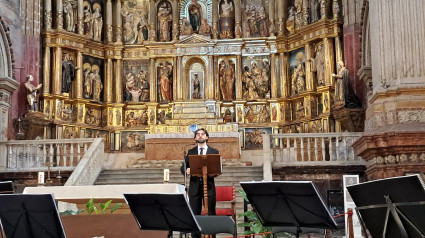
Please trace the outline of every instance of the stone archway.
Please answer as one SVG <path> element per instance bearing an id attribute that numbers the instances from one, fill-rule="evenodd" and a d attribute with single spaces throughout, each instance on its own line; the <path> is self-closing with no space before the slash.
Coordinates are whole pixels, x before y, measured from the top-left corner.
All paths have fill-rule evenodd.
<path id="1" fill-rule="evenodd" d="M 361 16 L 361 22 L 362 30 L 361 28 L 360 49 L 360 68 L 358 72 L 359 79 L 365 83 L 366 87 L 366 97 L 369 99 L 373 92 L 372 75 L 371 53 L 370 38 L 370 33 L 369 10 L 369 1 L 366 0 L 363 5 Z"/>

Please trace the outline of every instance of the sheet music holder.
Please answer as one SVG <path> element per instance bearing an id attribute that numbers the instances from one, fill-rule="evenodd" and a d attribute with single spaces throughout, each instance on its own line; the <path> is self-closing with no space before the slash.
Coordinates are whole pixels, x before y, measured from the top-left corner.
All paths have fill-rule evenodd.
<path id="1" fill-rule="evenodd" d="M 50 194 L 40 194 L 36 195 L 22 194 L 10 194 L 5 195 L 0 195 L 0 219 L 1 219 L 6 237 L 11 238 L 24 238 L 28 237 L 35 238 L 64 238 L 66 237 L 53 196 Z"/>
<path id="2" fill-rule="evenodd" d="M 192 176 L 197 176 L 202 177 L 203 175 L 203 167 L 206 166 L 207 168 L 207 175 L 210 176 L 216 176 L 221 175 L 222 171 L 222 165 L 221 156 L 218 154 L 208 154 L 206 155 L 189 155 L 189 162 L 190 172 Z"/>
<path id="3" fill-rule="evenodd" d="M 123 194 L 123 195 L 133 214 L 141 230 L 160 230 L 169 231 L 169 237 L 172 237 L 172 231 L 189 232 L 200 232 L 200 228 L 188 203 L 184 195 L 185 194 Z"/>
<path id="4" fill-rule="evenodd" d="M 14 189 L 13 182 L 11 181 L 2 181 L 4 182 L 0 182 L 0 194 L 12 194 L 14 193 Z"/>
<path id="5" fill-rule="evenodd" d="M 259 218 L 261 223 L 265 226 L 276 227 L 295 227 L 297 230 L 296 235 L 298 238 L 302 227 L 307 228 L 335 229 L 337 225 L 320 196 L 314 184 L 310 181 L 274 181 L 270 182 L 242 182 L 240 183 L 245 192 L 250 203 Z"/>
<path id="6" fill-rule="evenodd" d="M 384 238 L 389 237 L 408 238 L 425 237 L 425 221 L 424 217 L 425 211 L 425 190 L 422 181 L 418 175 L 407 176 L 390 178 L 367 182 L 347 187 L 348 190 L 356 206 L 356 210 L 359 214 L 359 217 L 369 231 L 372 237 L 380 237 Z"/>

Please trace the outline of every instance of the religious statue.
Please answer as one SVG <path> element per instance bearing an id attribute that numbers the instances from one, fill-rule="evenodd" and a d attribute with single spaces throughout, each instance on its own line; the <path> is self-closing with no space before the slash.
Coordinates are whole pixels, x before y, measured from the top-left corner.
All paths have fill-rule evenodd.
<path id="1" fill-rule="evenodd" d="M 90 5 L 86 5 L 88 6 L 85 6 L 83 11 L 84 13 L 83 15 L 84 35 L 90 38 L 94 37 L 93 36 L 93 32 L 92 17 L 91 9 Z"/>
<path id="2" fill-rule="evenodd" d="M 148 79 L 148 73 L 141 70 L 139 73 L 138 77 L 139 83 L 138 81 L 138 86 L 141 90 L 141 101 L 144 102 L 149 101 L 150 97 L 150 85 Z"/>
<path id="3" fill-rule="evenodd" d="M 42 85 L 42 84 L 35 86 L 30 83 L 34 80 L 32 75 L 28 75 L 26 78 L 26 82 L 24 84 L 27 94 L 27 101 L 30 107 L 30 111 L 38 111 L 38 105 L 37 92 L 41 89 Z"/>
<path id="4" fill-rule="evenodd" d="M 65 15 L 65 29 L 68 31 L 73 32 L 75 31 L 76 21 L 76 17 L 77 1 L 75 0 L 64 0 L 63 3 L 63 11 Z"/>
<path id="5" fill-rule="evenodd" d="M 235 71 L 233 66 L 227 58 L 226 60 L 224 60 L 220 66 L 219 74 L 220 80 L 220 86 L 223 100 L 233 100 L 234 98 L 234 89 L 235 75 Z"/>
<path id="6" fill-rule="evenodd" d="M 293 72 L 291 77 L 292 87 L 292 94 L 297 94 L 306 90 L 306 85 L 305 76 L 306 74 L 304 65 L 303 61 L 304 57 L 304 53 L 300 52 L 295 56 L 295 61 L 297 65 Z"/>
<path id="7" fill-rule="evenodd" d="M 223 39 L 230 39 L 234 37 L 234 13 L 233 2 L 230 0 L 222 0 L 222 4 L 220 6 L 220 16 L 219 14 L 220 20 L 220 38 Z"/>
<path id="8" fill-rule="evenodd" d="M 320 18 L 320 0 L 312 0 L 310 1 L 311 7 L 310 6 L 311 11 L 310 18 L 312 23 L 318 21 Z"/>
<path id="9" fill-rule="evenodd" d="M 198 0 L 191 0 L 191 3 L 188 8 L 189 14 L 189 19 L 193 29 L 193 32 L 198 33 L 199 31 L 199 27 L 201 24 L 202 14 L 202 10 L 201 5 L 196 1 Z"/>
<path id="10" fill-rule="evenodd" d="M 357 108 L 361 107 L 361 104 L 354 93 L 354 92 L 351 86 L 349 78 L 349 73 L 344 64 L 343 61 L 339 61 L 338 63 L 337 61 L 337 67 L 338 73 L 336 74 L 331 74 L 332 77 L 335 78 L 335 98 L 334 98 L 336 103 L 339 101 L 343 101 L 346 108 Z"/>
<path id="11" fill-rule="evenodd" d="M 263 143 L 263 139 L 262 134 L 266 134 L 265 133 L 264 131 L 260 131 L 260 130 L 256 128 L 251 132 L 247 132 L 248 142 L 250 142 L 251 146 L 256 147 L 261 147 Z"/>
<path id="12" fill-rule="evenodd" d="M 128 72 L 125 76 L 126 80 L 125 82 L 124 93 L 124 97 L 125 101 L 132 101 L 132 94 L 129 92 L 135 87 L 135 83 L 134 74 L 132 72 Z"/>
<path id="13" fill-rule="evenodd" d="M 254 6 L 252 6 L 250 13 L 248 17 L 248 22 L 251 36 L 255 36 L 259 35 L 259 31 L 257 25 L 257 16 L 256 7 Z"/>
<path id="14" fill-rule="evenodd" d="M 323 45 L 321 44 L 317 46 L 316 55 L 313 61 L 311 61 L 312 65 L 312 71 L 315 72 L 316 72 L 316 76 L 317 82 L 319 86 L 324 86 L 325 84 L 324 78 L 325 68 L 325 59 L 323 49 Z"/>
<path id="15" fill-rule="evenodd" d="M 159 80 L 160 96 L 160 101 L 163 103 L 167 103 L 172 101 L 172 91 L 173 75 L 172 66 L 169 62 L 165 61 L 164 61 L 160 63 L 158 75 L 159 77 L 158 82 Z"/>
<path id="16" fill-rule="evenodd" d="M 260 36 L 264 37 L 268 37 L 269 33 L 268 28 L 268 20 L 264 7 L 260 7 L 258 14 L 258 18 L 259 28 Z"/>
<path id="17" fill-rule="evenodd" d="M 76 80 L 75 79 L 76 73 L 75 74 L 76 68 L 73 63 L 71 57 L 68 53 L 65 53 L 64 56 L 62 63 L 62 92 L 65 93 L 70 93 L 72 88 L 72 81 Z"/>
<path id="18" fill-rule="evenodd" d="M 182 20 L 182 22 L 180 26 L 180 35 L 189 35 L 193 33 L 193 29 L 191 25 L 185 16 Z"/>
<path id="19" fill-rule="evenodd" d="M 167 2 L 163 2 L 159 8 L 158 11 L 158 24 L 159 32 L 158 37 L 159 35 L 159 41 L 164 42 L 170 41 L 171 39 L 171 25 L 172 20 L 171 7 Z"/>
<path id="20" fill-rule="evenodd" d="M 102 34 L 103 22 L 102 16 L 100 12 L 100 7 L 101 6 L 97 7 L 92 15 L 93 25 L 93 39 L 100 42 Z"/>
<path id="21" fill-rule="evenodd" d="M 249 100 L 253 100 L 259 98 L 258 94 L 256 90 L 256 86 L 254 80 L 254 78 L 251 71 L 250 71 L 249 67 L 245 65 L 244 67 L 244 71 L 242 81 L 243 85 L 243 98 Z"/>
<path id="22" fill-rule="evenodd" d="M 192 98 L 195 99 L 199 99 L 201 98 L 201 94 L 200 87 L 201 89 L 200 81 L 198 77 L 198 74 L 196 73 L 194 73 L 193 88 Z"/>
<path id="23" fill-rule="evenodd" d="M 134 87 L 130 89 L 130 93 L 132 97 L 131 101 L 134 102 L 138 102 L 140 101 L 140 97 L 142 92 L 140 88 Z"/>
<path id="24" fill-rule="evenodd" d="M 140 15 L 140 19 L 137 25 L 138 33 L 137 39 L 139 44 L 142 44 L 144 40 L 148 40 L 148 27 L 147 20 L 145 16 L 146 15 L 142 15 L 141 17 Z"/>
<path id="25" fill-rule="evenodd" d="M 250 11 L 250 5 L 247 4 L 245 7 L 244 15 L 243 20 L 243 37 L 246 38 L 250 37 L 251 35 L 249 23 Z"/>
<path id="26" fill-rule="evenodd" d="M 100 102 L 100 95 L 103 88 L 103 86 L 99 73 L 97 69 L 95 69 L 93 73 L 93 100 L 99 102 Z"/>
<path id="27" fill-rule="evenodd" d="M 133 13 L 127 10 L 124 11 L 124 8 L 122 14 L 123 22 L 123 34 L 124 42 L 130 44 L 134 43 L 136 39 L 136 33 L 134 29 L 135 21 Z"/>
<path id="28" fill-rule="evenodd" d="M 83 93 L 84 98 L 88 99 L 92 98 L 93 90 L 93 83 L 94 75 L 90 68 L 86 68 L 84 71 L 83 75 L 84 79 L 84 89 Z"/>
<path id="29" fill-rule="evenodd" d="M 211 26 L 208 24 L 207 19 L 204 18 L 201 20 L 201 24 L 199 28 L 199 34 L 210 35 L 211 33 Z"/>

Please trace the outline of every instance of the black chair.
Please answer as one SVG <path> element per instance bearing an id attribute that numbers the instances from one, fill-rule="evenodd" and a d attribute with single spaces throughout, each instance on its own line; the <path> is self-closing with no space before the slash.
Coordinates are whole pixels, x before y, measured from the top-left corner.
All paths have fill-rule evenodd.
<path id="1" fill-rule="evenodd" d="M 297 232 L 297 228 L 295 227 L 272 227 L 272 237 L 282 237 L 278 234 L 282 235 L 282 233 L 289 233 L 294 236 L 296 236 Z M 311 228 L 301 227 L 299 233 L 300 234 L 308 234 L 312 233 L 322 235 L 323 235 L 324 238 L 326 234 L 326 230 L 325 229 L 317 228 Z M 287 236 L 282 236 L 285 237 L 289 237 Z"/>
<path id="2" fill-rule="evenodd" d="M 11 181 L 2 181 L 4 182 L 0 182 L 0 194 L 14 194 L 15 191 L 14 190 L 13 182 Z"/>

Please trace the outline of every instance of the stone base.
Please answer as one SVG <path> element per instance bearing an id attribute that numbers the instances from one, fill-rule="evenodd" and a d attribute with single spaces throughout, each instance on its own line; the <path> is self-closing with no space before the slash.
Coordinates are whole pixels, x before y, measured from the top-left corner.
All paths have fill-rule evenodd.
<path id="1" fill-rule="evenodd" d="M 358 108 L 345 108 L 342 106 L 335 106 L 334 108 L 333 106 L 334 116 L 335 120 L 336 120 L 340 123 L 341 127 L 341 131 L 356 132 L 360 132 L 364 131 L 364 122 L 365 114 L 364 109 Z"/>
<path id="2" fill-rule="evenodd" d="M 372 180 L 404 175 L 412 173 L 425 173 L 425 134 L 420 132 L 389 132 L 385 133 L 365 134 L 352 145 L 356 155 L 361 156 L 366 162 L 366 174 L 368 180 Z"/>
<path id="3" fill-rule="evenodd" d="M 50 137 L 45 135 L 45 128 L 49 129 L 53 127 L 53 121 L 52 119 L 48 119 L 43 113 L 35 111 L 30 111 L 21 119 L 22 127 L 21 129 L 23 129 L 24 135 L 16 139 L 20 139 L 31 140 L 35 139 L 38 137 L 44 139 L 50 139 Z M 18 119 L 14 119 L 15 130 L 15 134 L 17 134 L 19 129 L 18 123 Z M 46 133 L 49 134 L 51 133 Z"/>

